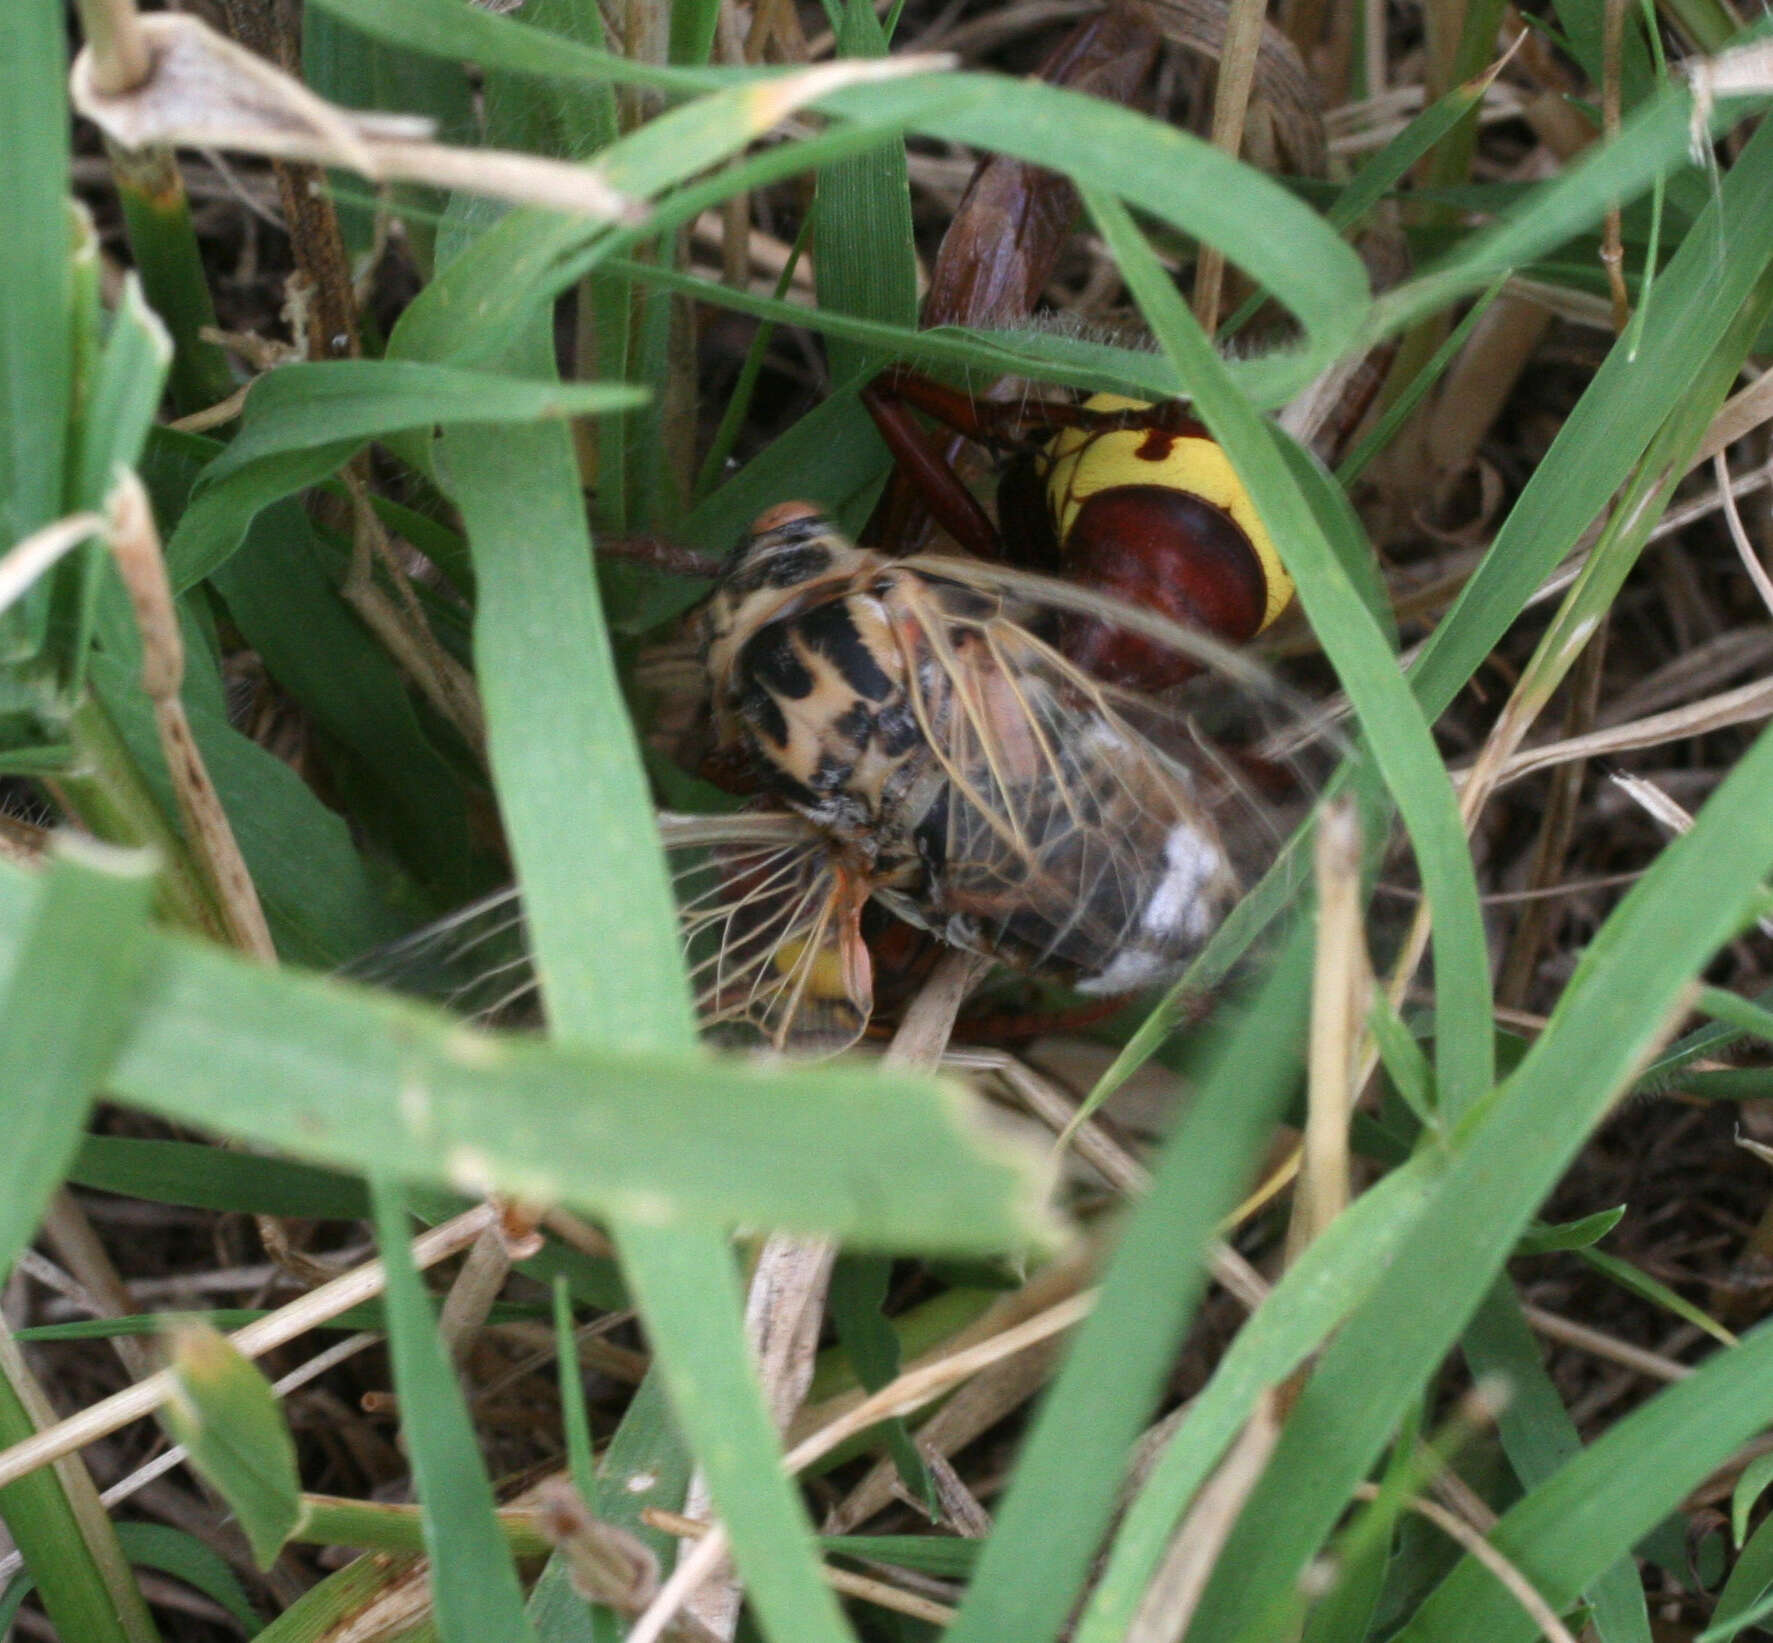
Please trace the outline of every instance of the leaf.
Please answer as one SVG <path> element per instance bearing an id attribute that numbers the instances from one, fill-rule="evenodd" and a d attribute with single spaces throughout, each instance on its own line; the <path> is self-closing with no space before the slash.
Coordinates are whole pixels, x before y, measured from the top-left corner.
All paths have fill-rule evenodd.
<path id="1" fill-rule="evenodd" d="M 862 1247 L 999 1251 L 1046 1239 L 1043 1165 L 980 1128 L 954 1090 L 927 1079 L 857 1067 L 769 1067 L 692 1051 L 652 1052 L 566 1046 L 474 1033 L 444 1014 L 290 970 L 270 971 L 210 945 L 151 931 L 144 936 L 158 981 L 105 1085 L 110 1096 L 189 1123 L 355 1170 L 368 1158 L 385 1160 L 409 1181 L 507 1191 L 529 1202 L 568 1202 L 595 1216 L 619 1211 L 665 1225 L 714 1231 L 740 1222 L 836 1234 Z M 16 866 L 0 865 L 0 965 L 16 960 L 30 908 L 30 881 Z M 96 963 L 109 936 L 97 934 L 70 953 L 70 963 Z M 820 1134 L 822 1169 L 805 1169 L 804 1136 Z"/>
<path id="2" fill-rule="evenodd" d="M 1585 1249 L 1596 1243 L 1614 1228 L 1624 1216 L 1627 1206 L 1621 1205 L 1570 1222 L 1549 1224 L 1535 1221 L 1517 1243 L 1515 1253 L 1522 1256 Z"/>
<path id="3" fill-rule="evenodd" d="M 0 1270 L 9 1271 L 18 1252 L 27 1245 L 78 1144 L 91 1101 L 143 999 L 142 981 L 148 972 L 147 920 L 155 888 L 153 859 L 144 853 L 109 849 L 90 840 L 62 839 L 48 873 L 32 888 L 19 939 L 8 955 L 6 992 L 0 1007 L 7 1028 L 0 1036 L 0 1122 L 7 1137 L 5 1191 L 0 1197 Z"/>
<path id="4" fill-rule="evenodd" d="M 1750 1461 L 1738 1478 L 1732 1496 L 1731 1519 L 1732 1538 L 1740 1548 L 1746 1542 L 1749 1517 L 1756 1503 L 1773 1481 L 1773 1454 L 1763 1454 Z"/>
<path id="5" fill-rule="evenodd" d="M 1488 1538 L 1554 1606 L 1563 1609 L 1602 1570 L 1622 1556 L 1696 1485 L 1767 1421 L 1769 1376 L 1773 1374 L 1773 1331 L 1762 1326 L 1738 1346 L 1716 1352 L 1692 1377 L 1666 1389 L 1610 1429 L 1507 1511 Z M 1484 1569 L 1467 1556 L 1396 1636 L 1398 1643 L 1520 1643 L 1534 1635 L 1532 1622 Z M 1759 1571 L 1743 1585 L 1757 1592 L 1773 1568 L 1771 1544 L 1758 1552 Z"/>
<path id="6" fill-rule="evenodd" d="M 73 388 L 73 283 L 71 263 L 75 229 L 71 216 L 64 18 L 53 6 L 10 7 L 5 48 L 0 53 L 0 179 L 0 289 L 6 292 L 6 323 L 0 327 L 0 542 L 9 545 L 65 512 L 64 464 Z"/>
<path id="7" fill-rule="evenodd" d="M 420 1279 L 411 1262 L 404 1205 L 398 1186 L 372 1178 L 377 1240 L 385 1270 L 390 1350 L 404 1436 L 422 1509 L 433 1601 L 441 1634 L 454 1639 L 500 1639 L 502 1643 L 534 1643 L 511 1556 L 494 1518 L 494 1497 L 481 1461 L 472 1425 Z"/>
<path id="8" fill-rule="evenodd" d="M 293 1441 L 278 1400 L 266 1378 L 216 1330 L 192 1320 L 170 1326 L 170 1367 L 175 1390 L 158 1413 L 171 1438 L 185 1447 L 195 1468 L 226 1501 L 246 1535 L 259 1569 L 269 1570 L 300 1517 L 300 1489 Z"/>
<path id="9" fill-rule="evenodd" d="M 365 441 L 405 430 L 458 423 L 517 424 L 611 411 L 641 403 L 644 391 L 617 384 L 568 384 L 407 360 L 387 359 L 290 364 L 258 377 L 247 398 L 239 434 L 203 473 L 190 506 L 166 545 L 167 565 L 175 592 L 180 592 L 212 573 L 235 551 L 251 519 L 265 506 L 331 474 Z"/>

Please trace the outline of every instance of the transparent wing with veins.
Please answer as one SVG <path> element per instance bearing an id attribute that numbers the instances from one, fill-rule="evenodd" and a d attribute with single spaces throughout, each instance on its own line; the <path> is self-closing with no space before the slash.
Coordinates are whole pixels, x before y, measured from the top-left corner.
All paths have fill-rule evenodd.
<path id="1" fill-rule="evenodd" d="M 660 815 L 661 834 L 670 859 L 684 948 L 699 1019 L 715 1036 L 759 1039 L 777 1049 L 829 1054 L 850 1046 L 864 1031 L 872 1008 L 872 970 L 857 927 L 865 889 L 848 873 L 824 836 L 799 817 L 776 810 L 715 817 Z M 537 984 L 518 890 L 513 887 L 491 895 L 349 965 L 342 973 L 350 979 L 421 994 L 475 1021 L 519 1026 L 540 1016 Z"/>
<path id="2" fill-rule="evenodd" d="M 700 1018 L 707 1029 L 747 1028 L 776 1049 L 815 1054 L 835 1054 L 860 1038 L 872 1011 L 872 967 L 859 925 L 869 888 L 824 835 L 798 816 L 770 810 L 713 818 L 662 818 L 672 856 L 687 962 Z"/>
<path id="3" fill-rule="evenodd" d="M 1242 888 L 1228 832 L 1245 824 L 1250 794 L 1205 748 L 1162 751 L 1111 695 L 1031 629 L 1039 614 L 952 562 L 925 561 L 893 587 L 902 631 L 917 638 L 906 650 L 913 708 L 948 780 L 938 874 L 924 919 L 955 944 L 975 946 L 1023 966 L 1073 972 L 1084 992 L 1120 993 L 1172 978 L 1221 923 Z"/>

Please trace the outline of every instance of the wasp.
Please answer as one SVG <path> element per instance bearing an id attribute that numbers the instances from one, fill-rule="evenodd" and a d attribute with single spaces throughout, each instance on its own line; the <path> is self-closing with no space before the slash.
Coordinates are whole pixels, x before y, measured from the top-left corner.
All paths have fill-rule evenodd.
<path id="1" fill-rule="evenodd" d="M 1233 466 L 1185 401 L 1146 402 L 1103 392 L 1078 403 L 1065 400 L 981 401 L 910 372 L 894 372 L 879 380 L 864 398 L 916 501 L 967 551 L 983 560 L 1006 560 L 1039 568 L 1233 645 L 1245 643 L 1267 629 L 1292 603 L 1294 583 Z M 1147 692 L 1164 691 L 1189 675 L 1196 665 L 1185 652 L 1098 617 L 1079 615 L 1066 620 L 1059 643 L 1067 656 L 1099 680 Z M 997 486 L 995 523 L 904 411 L 913 406 L 1006 459 Z M 906 530 L 903 517 L 882 523 L 888 535 Z"/>

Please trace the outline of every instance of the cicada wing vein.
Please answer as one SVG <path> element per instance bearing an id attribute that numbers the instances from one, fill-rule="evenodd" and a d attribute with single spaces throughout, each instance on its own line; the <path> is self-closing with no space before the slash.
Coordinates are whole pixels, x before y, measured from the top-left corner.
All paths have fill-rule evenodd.
<path id="1" fill-rule="evenodd" d="M 352 960 L 338 972 L 347 979 L 427 998 L 470 1020 L 488 1024 L 507 1021 L 535 1002 L 537 986 L 519 892 L 509 886 L 467 904 L 431 924 Z"/>
<path id="2" fill-rule="evenodd" d="M 779 1050 L 830 1054 L 852 1045 L 867 1026 L 872 1007 L 872 968 L 859 928 L 866 882 L 843 868 L 826 839 L 802 819 L 782 812 L 745 812 L 723 817 L 660 816 L 661 835 L 670 861 L 685 954 L 701 1025 L 721 1036 L 755 1036 Z M 367 954 L 340 971 L 347 978 L 429 998 L 476 1022 L 511 1025 L 524 1005 L 534 1006 L 538 988 L 519 891 L 513 886 L 465 906 L 411 935 Z"/>
<path id="3" fill-rule="evenodd" d="M 776 1050 L 832 1055 L 852 1045 L 867 1027 L 873 1004 L 872 964 L 861 933 L 861 912 L 870 892 L 866 878 L 825 835 L 800 818 L 779 812 L 742 812 L 726 818 L 667 818 L 666 837 L 672 859 L 688 969 L 699 1015 L 706 1029 L 751 1031 Z"/>
<path id="4" fill-rule="evenodd" d="M 966 569 L 944 561 L 940 575 L 904 577 L 898 584 L 914 709 L 948 781 L 935 910 L 947 938 L 1034 967 L 1071 971 L 1085 991 L 1126 991 L 1166 979 L 1197 951 L 1233 905 L 1241 884 L 1223 833 L 1247 801 L 1221 760 L 1161 750 L 1104 689 L 1033 630 L 1026 588 L 1009 599 Z"/>

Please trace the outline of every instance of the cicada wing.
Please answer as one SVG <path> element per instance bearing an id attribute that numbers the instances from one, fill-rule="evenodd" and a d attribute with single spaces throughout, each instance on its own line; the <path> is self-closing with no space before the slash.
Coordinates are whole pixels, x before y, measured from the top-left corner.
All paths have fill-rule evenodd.
<path id="1" fill-rule="evenodd" d="M 859 926 L 866 885 L 841 869 L 828 841 L 802 819 L 777 811 L 721 817 L 660 816 L 697 1011 L 704 1029 L 719 1038 L 757 1040 L 794 1054 L 833 1054 L 854 1044 L 866 1027 L 872 1010 L 872 968 Z M 354 961 L 340 972 L 348 978 L 429 998 L 478 1023 L 528 1025 L 539 1019 L 538 989 L 519 892 L 513 887 L 477 901 L 411 935 Z"/>
<path id="2" fill-rule="evenodd" d="M 536 980 L 519 893 L 513 886 L 468 904 L 412 934 L 375 949 L 346 964 L 338 973 L 347 979 L 431 999 L 458 1014 L 482 1024 L 520 1025 L 535 1019 L 539 1012 Z"/>
<path id="3" fill-rule="evenodd" d="M 699 1017 L 716 1037 L 757 1037 L 776 1050 L 802 1055 L 831 1055 L 849 1047 L 863 1034 L 873 1009 L 872 965 L 859 925 L 869 887 L 845 863 L 828 839 L 799 817 L 773 812 L 743 813 L 724 818 L 667 818 L 666 836 L 672 859 L 689 972 Z"/>
<path id="4" fill-rule="evenodd" d="M 934 900 L 949 939 L 978 946 L 1025 967 L 1066 972 L 1087 992 L 1122 993 L 1174 978 L 1222 922 L 1242 888 L 1225 824 L 1243 798 L 1212 758 L 1193 760 L 1164 751 L 1104 690 L 1025 624 L 1026 606 L 935 579 L 907 578 L 899 589 L 925 662 L 909 669 L 916 714 L 948 778 Z"/>

